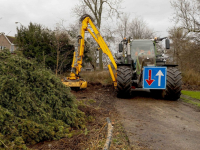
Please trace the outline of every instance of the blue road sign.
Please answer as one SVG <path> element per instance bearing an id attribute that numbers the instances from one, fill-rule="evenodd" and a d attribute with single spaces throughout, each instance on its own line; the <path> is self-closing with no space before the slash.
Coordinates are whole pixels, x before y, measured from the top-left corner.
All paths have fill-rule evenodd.
<path id="1" fill-rule="evenodd" d="M 143 88 L 146 89 L 165 89 L 166 87 L 166 81 L 167 67 L 144 67 L 143 74 Z"/>

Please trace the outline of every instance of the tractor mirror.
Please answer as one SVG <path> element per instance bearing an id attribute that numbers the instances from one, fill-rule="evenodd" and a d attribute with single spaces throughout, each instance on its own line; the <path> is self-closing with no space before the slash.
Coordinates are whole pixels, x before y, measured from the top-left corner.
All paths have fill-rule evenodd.
<path id="1" fill-rule="evenodd" d="M 165 41 L 166 49 L 170 49 L 170 43 L 169 39 L 166 39 Z"/>
<path id="2" fill-rule="evenodd" d="M 119 45 L 119 52 L 123 52 L 123 44 L 121 42 Z"/>

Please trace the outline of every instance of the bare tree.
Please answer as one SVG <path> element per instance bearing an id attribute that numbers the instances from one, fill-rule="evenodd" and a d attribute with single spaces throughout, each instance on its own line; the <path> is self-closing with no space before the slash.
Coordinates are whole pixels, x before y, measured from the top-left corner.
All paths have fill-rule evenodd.
<path id="1" fill-rule="evenodd" d="M 181 70 L 182 69 L 194 69 L 199 71 L 200 72 L 199 62 L 200 62 L 200 33 L 200 0 L 175 0 L 171 2 L 171 4 L 175 11 L 173 19 L 177 27 L 173 28 L 174 29 L 169 30 L 170 38 L 172 39 L 173 43 L 174 54 L 175 60 L 178 64 L 182 66 Z"/>
<path id="2" fill-rule="evenodd" d="M 198 64 L 199 64 L 200 60 L 200 50 L 199 52 L 200 47 L 199 43 L 194 40 L 189 35 L 188 37 L 188 32 L 184 29 L 176 27 L 172 27 L 168 32 L 169 32 L 169 37 L 172 41 L 171 48 L 168 52 L 169 55 L 174 59 L 170 60 L 174 63 L 179 65 L 180 69 L 184 71 L 190 69 L 195 69 L 195 70 L 200 72 L 200 68 Z"/>
<path id="3" fill-rule="evenodd" d="M 172 28 L 168 31 L 169 33 L 169 37 L 172 41 L 172 44 L 171 49 L 168 53 L 173 59 L 172 58 L 173 63 L 178 64 L 181 68 L 182 66 L 182 59 L 181 57 L 183 53 L 184 52 L 187 45 L 188 45 L 189 39 L 187 37 L 187 32 L 185 32 L 185 30 L 181 28 L 174 27 Z"/>
<path id="4" fill-rule="evenodd" d="M 55 38 L 54 43 L 53 43 L 56 49 L 56 74 L 57 76 L 58 72 L 61 72 L 63 65 L 67 60 L 67 57 L 68 59 L 69 55 L 71 55 L 74 48 L 72 45 L 74 43 L 73 39 L 70 35 L 68 31 L 64 28 L 63 23 L 63 19 L 61 23 L 57 23 L 57 26 L 54 32 L 55 32 Z"/>
<path id="5" fill-rule="evenodd" d="M 190 32 L 200 32 L 200 9 L 199 5 L 200 1 L 198 0 L 174 0 L 176 1 L 171 1 L 171 5 L 174 9 L 175 11 L 173 19 L 177 25 L 178 22 L 179 24 L 180 22 L 180 27 L 187 30 L 188 34 Z"/>
<path id="6" fill-rule="evenodd" d="M 120 22 L 121 23 L 118 23 L 117 33 L 120 37 L 121 39 L 129 37 L 132 37 L 134 39 L 145 39 L 152 38 L 154 34 L 154 30 L 149 27 L 148 25 L 144 20 L 144 19 L 140 17 L 136 17 L 131 20 L 133 21 L 130 21 L 129 16 L 128 14 L 125 14 L 121 17 Z"/>
<path id="7" fill-rule="evenodd" d="M 129 19 L 130 21 L 130 15 L 126 13 L 124 13 L 122 17 L 121 16 L 118 24 L 117 27 L 117 33 L 120 37 L 121 39 L 125 38 L 129 35 L 131 34 L 128 33 L 130 28 L 130 24 Z"/>
<path id="8" fill-rule="evenodd" d="M 144 18 L 135 17 L 130 24 L 130 28 L 129 30 L 130 34 L 129 35 L 134 39 L 145 39 L 152 38 L 154 33 L 153 29 L 151 29 L 149 28 L 147 23 L 142 19 Z"/>
<path id="9" fill-rule="evenodd" d="M 93 68 L 95 72 L 97 65 L 96 67 L 96 63 L 99 57 L 97 52 L 98 46 L 96 42 L 95 43 L 94 39 L 90 38 L 87 38 L 85 41 L 85 49 L 88 53 L 85 59 L 84 60 L 85 63 L 89 63 Z"/>
<path id="10" fill-rule="evenodd" d="M 97 26 L 100 30 L 101 25 L 103 12 L 106 12 L 108 17 L 113 17 L 111 16 L 115 14 L 119 15 L 119 12 L 120 4 L 122 0 L 80 0 L 80 3 L 78 5 L 77 4 L 73 10 L 74 13 L 79 17 L 86 13 L 92 14 L 97 23 Z M 102 50 L 99 50 L 99 57 L 100 69 L 103 69 L 102 58 Z"/>

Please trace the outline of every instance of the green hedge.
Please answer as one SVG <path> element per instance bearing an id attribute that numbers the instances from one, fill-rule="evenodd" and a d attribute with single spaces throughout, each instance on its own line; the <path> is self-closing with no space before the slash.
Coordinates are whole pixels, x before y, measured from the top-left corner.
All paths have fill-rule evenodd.
<path id="1" fill-rule="evenodd" d="M 34 144 L 46 140 L 53 140 L 61 138 L 66 136 L 70 133 L 70 128 L 73 127 L 79 128 L 84 126 L 84 114 L 79 110 L 74 102 L 75 98 L 70 92 L 70 89 L 65 87 L 60 80 L 51 71 L 44 68 L 33 60 L 29 60 L 21 56 L 17 55 L 13 55 L 6 51 L 1 51 L 0 54 L 0 141 L 0 149 L 8 147 L 15 149 L 26 149 L 26 146 L 23 144 Z"/>

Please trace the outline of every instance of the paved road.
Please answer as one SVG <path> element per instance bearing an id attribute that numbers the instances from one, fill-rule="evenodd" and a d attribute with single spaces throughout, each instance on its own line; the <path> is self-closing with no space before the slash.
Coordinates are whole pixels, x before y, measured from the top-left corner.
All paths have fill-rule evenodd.
<path id="1" fill-rule="evenodd" d="M 133 92 L 134 96 L 130 99 L 116 99 L 115 106 L 121 116 L 122 121 L 130 141 L 130 144 L 134 146 L 137 149 L 144 149 L 167 150 L 200 150 L 200 111 L 189 106 L 180 101 L 168 101 L 156 99 L 152 98 L 152 97 L 148 91 L 140 91 L 138 92 Z"/>

